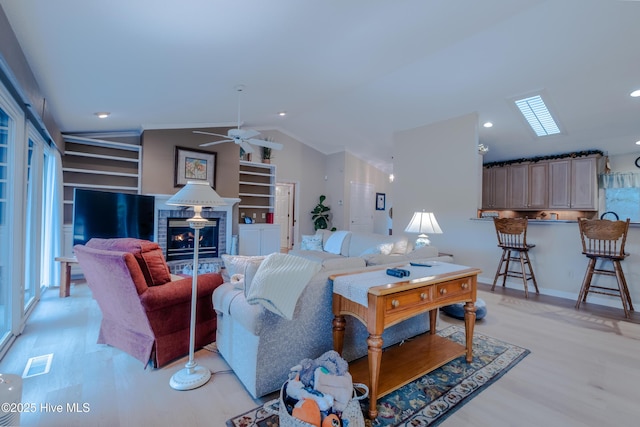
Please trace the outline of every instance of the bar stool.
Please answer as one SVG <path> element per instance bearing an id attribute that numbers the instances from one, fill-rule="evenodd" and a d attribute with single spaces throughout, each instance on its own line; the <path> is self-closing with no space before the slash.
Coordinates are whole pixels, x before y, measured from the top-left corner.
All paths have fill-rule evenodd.
<path id="1" fill-rule="evenodd" d="M 594 293 L 620 297 L 626 318 L 630 318 L 630 312 L 634 310 L 627 284 L 620 262 L 629 255 L 624 250 L 630 219 L 615 221 L 602 219 L 588 220 L 583 218 L 578 221 L 582 244 L 582 252 L 589 260 L 585 275 L 575 308 L 579 308 L 581 303 L 586 301 L 588 293 Z M 617 288 L 591 285 L 593 274 L 616 277 Z M 608 261 L 612 261 L 613 269 L 605 269 L 601 267 Z M 598 260 L 602 261 L 599 269 L 595 267 Z"/>
<path id="2" fill-rule="evenodd" d="M 536 293 L 539 293 L 536 279 L 531 264 L 528 251 L 536 245 L 532 244 L 527 244 L 526 237 L 528 222 L 527 218 L 494 218 L 494 223 L 497 235 L 498 245 L 503 251 L 491 290 L 494 291 L 498 278 L 502 276 L 502 285 L 504 288 L 507 277 L 511 277 L 522 278 L 524 285 L 525 297 L 528 298 L 528 280 L 532 280 Z M 520 265 L 520 269 L 513 269 L 514 261 Z"/>

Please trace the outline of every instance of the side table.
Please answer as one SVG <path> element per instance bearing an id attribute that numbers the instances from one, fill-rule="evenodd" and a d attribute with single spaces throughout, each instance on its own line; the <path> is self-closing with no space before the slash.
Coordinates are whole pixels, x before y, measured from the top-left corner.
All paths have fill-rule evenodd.
<path id="1" fill-rule="evenodd" d="M 75 257 L 56 257 L 54 260 L 61 263 L 60 290 L 59 298 L 62 298 L 70 296 L 71 272 L 71 265 L 79 263 Z"/>

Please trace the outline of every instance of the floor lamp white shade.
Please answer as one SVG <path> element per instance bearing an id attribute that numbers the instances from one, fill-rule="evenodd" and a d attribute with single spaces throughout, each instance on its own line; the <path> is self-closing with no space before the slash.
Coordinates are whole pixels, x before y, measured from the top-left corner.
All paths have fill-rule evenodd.
<path id="1" fill-rule="evenodd" d="M 194 359 L 196 312 L 197 292 L 198 258 L 200 231 L 205 225 L 208 220 L 201 216 L 202 208 L 226 205 L 225 201 L 220 197 L 206 181 L 188 181 L 184 187 L 165 203 L 168 205 L 192 207 L 195 215 L 187 221 L 194 230 L 194 248 L 191 304 L 189 360 L 184 369 L 175 373 L 170 380 L 170 386 L 177 390 L 189 390 L 197 388 L 207 383 L 211 377 L 211 370 L 197 365 Z"/>
<path id="2" fill-rule="evenodd" d="M 441 234 L 442 230 L 439 225 L 433 213 L 431 212 L 425 212 L 424 210 L 421 212 L 415 212 L 410 222 L 404 232 L 411 233 L 419 233 L 417 240 L 416 238 L 415 247 L 416 249 L 430 244 L 427 234 Z"/>

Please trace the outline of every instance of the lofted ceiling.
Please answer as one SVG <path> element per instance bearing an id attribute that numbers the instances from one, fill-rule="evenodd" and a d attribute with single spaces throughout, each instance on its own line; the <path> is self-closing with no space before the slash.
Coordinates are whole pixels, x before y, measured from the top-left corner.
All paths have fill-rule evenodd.
<path id="1" fill-rule="evenodd" d="M 245 85 L 241 110 L 243 126 L 260 130 L 276 129 L 326 154 L 347 150 L 388 172 L 392 169 L 393 133 L 472 113 L 478 114 L 480 142 L 490 147 L 485 162 L 593 149 L 613 154 L 640 153 L 640 98 L 629 97 L 631 91 L 640 88 L 640 2 L 616 0 L 399 0 L 393 1 L 371 0 L 121 0 L 99 1 L 71 0 L 0 0 L 2 6 L 61 130 L 67 133 L 223 126 L 233 125 L 238 117 L 236 85 Z M 555 114 L 564 133 L 537 139 L 512 104 L 514 97 L 541 92 Z M 110 111 L 109 119 L 97 119 L 95 112 Z M 491 129 L 481 127 L 486 120 L 495 123 Z"/>

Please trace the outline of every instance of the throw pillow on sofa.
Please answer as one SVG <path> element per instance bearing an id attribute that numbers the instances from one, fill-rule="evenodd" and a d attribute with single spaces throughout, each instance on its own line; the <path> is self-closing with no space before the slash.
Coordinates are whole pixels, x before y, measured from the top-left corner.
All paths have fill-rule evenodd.
<path id="1" fill-rule="evenodd" d="M 322 235 L 317 234 L 315 235 L 303 235 L 302 238 L 300 248 L 302 250 L 319 251 L 323 251 Z"/>
<path id="2" fill-rule="evenodd" d="M 338 255 L 346 255 L 349 241 L 351 234 L 349 231 L 340 230 L 342 231 L 336 231 L 329 237 L 324 245 L 324 251 L 327 252 Z"/>

